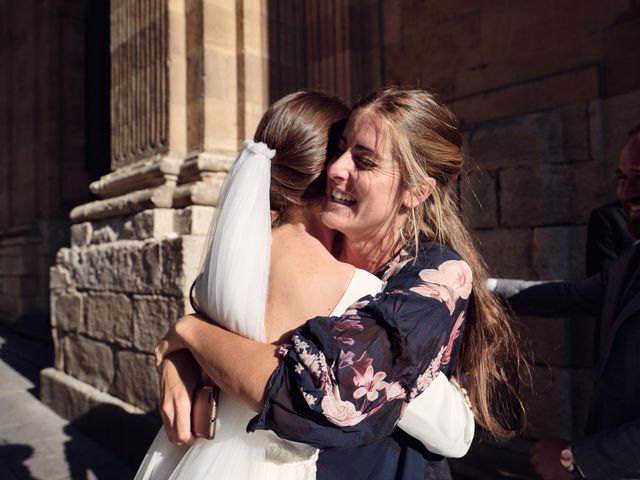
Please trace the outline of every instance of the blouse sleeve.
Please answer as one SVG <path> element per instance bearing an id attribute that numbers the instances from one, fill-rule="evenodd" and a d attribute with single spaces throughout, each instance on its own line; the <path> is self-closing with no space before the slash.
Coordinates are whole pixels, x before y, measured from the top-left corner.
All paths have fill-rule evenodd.
<path id="1" fill-rule="evenodd" d="M 355 303 L 340 317 L 315 317 L 293 333 L 291 344 L 280 348 L 281 363 L 272 376 L 267 387 L 263 410 L 250 423 L 248 430 L 263 429 L 273 431 L 282 438 L 306 443 L 319 448 L 346 447 L 372 443 L 388 435 L 393 431 L 405 404 L 424 390 L 440 370 L 449 375 L 454 368 L 464 327 L 464 319 L 472 284 L 470 268 L 456 253 L 432 243 L 417 259 L 408 257 L 391 262 L 383 279 L 388 280 L 385 290 L 374 297 L 368 296 Z"/>

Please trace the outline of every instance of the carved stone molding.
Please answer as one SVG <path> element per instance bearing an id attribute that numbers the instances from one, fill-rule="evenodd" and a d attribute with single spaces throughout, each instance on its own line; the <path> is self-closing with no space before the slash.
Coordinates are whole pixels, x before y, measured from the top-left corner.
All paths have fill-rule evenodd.
<path id="1" fill-rule="evenodd" d="M 191 158 L 185 159 L 169 156 L 158 156 L 126 166 L 108 174 L 90 185 L 91 191 L 102 199 L 78 206 L 71 211 L 70 217 L 73 223 L 133 214 L 149 208 L 182 208 L 192 205 L 204 205 L 215 206 L 222 183 L 237 154 L 229 151 L 218 150 L 203 153 Z"/>
<path id="2" fill-rule="evenodd" d="M 103 198 L 110 198 L 137 190 L 159 186 L 164 184 L 175 185 L 184 159 L 158 155 L 143 161 L 140 161 L 130 165 L 122 167 L 102 177 L 98 180 L 90 184 L 90 190 L 97 196 Z"/>

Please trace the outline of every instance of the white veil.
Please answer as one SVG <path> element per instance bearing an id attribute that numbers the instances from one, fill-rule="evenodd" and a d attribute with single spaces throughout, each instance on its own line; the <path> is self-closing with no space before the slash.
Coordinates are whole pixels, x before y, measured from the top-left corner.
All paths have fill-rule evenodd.
<path id="1" fill-rule="evenodd" d="M 205 244 L 202 263 L 194 287 L 195 303 L 199 311 L 224 328 L 257 341 L 266 341 L 264 321 L 268 284 L 271 241 L 271 222 L 269 193 L 271 174 L 271 159 L 276 153 L 264 144 L 246 140 L 242 152 L 231 168 L 221 189 L 216 211 Z M 255 413 L 240 402 L 220 392 L 215 440 L 198 439 L 186 452 L 177 465 L 168 465 L 171 479 L 187 478 L 197 480 L 231 476 L 242 479 L 256 478 L 255 469 L 264 457 L 264 441 L 258 435 L 246 433 L 246 426 Z M 160 471 L 159 478 L 167 478 Z"/>
<path id="2" fill-rule="evenodd" d="M 199 310 L 213 321 L 234 332 L 257 341 L 265 341 L 264 318 L 267 295 L 271 241 L 271 223 L 269 198 L 271 158 L 276 154 L 264 144 L 246 140 L 242 152 L 230 170 L 221 189 L 217 209 L 205 245 L 203 261 L 195 285 L 195 300 Z"/>

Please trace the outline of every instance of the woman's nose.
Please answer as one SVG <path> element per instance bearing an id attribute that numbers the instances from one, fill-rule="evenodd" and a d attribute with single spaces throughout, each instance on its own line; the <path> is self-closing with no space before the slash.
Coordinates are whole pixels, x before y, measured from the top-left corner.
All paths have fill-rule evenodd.
<path id="1" fill-rule="evenodd" d="M 347 149 L 329 165 L 327 172 L 328 176 L 332 179 L 337 180 L 342 179 L 346 180 L 348 178 L 350 169 L 352 167 L 353 163 L 351 155 L 351 152 Z"/>

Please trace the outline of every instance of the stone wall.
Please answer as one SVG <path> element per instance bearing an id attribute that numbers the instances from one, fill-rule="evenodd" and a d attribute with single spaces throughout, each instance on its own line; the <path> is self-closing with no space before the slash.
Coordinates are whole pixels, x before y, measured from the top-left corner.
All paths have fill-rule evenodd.
<path id="1" fill-rule="evenodd" d="M 55 347 L 55 368 L 94 387 L 147 411 L 153 411 L 158 404 L 158 381 L 152 355 L 153 349 L 173 321 L 189 310 L 188 289 L 197 269 L 200 253 L 214 207 L 192 206 L 184 209 L 149 209 L 130 216 L 100 221 L 87 221 L 72 225 L 71 247 L 59 250 L 56 265 L 51 270 L 51 306 Z"/>
<path id="2" fill-rule="evenodd" d="M 491 260 L 491 267 L 495 276 L 531 279 L 576 279 L 584 276 L 586 225 L 591 210 L 615 198 L 615 169 L 618 153 L 630 127 L 638 121 L 640 109 L 640 92 L 636 91 L 624 95 L 582 102 L 544 111 L 471 124 L 465 126 L 466 177 L 461 183 L 463 209 L 486 257 Z"/>
<path id="3" fill-rule="evenodd" d="M 475 122 L 512 116 L 591 100 L 595 98 L 617 96 L 637 89 L 640 85 L 640 67 L 636 59 L 640 57 L 640 8 L 636 2 L 617 0 L 606 2 L 591 0 L 581 2 L 545 0 L 527 3 L 491 1 L 479 3 L 465 0 L 455 0 L 445 3 L 403 0 L 392 2 L 380 2 L 383 13 L 383 83 L 416 83 L 441 93 L 465 122 Z"/>
<path id="4" fill-rule="evenodd" d="M 45 328 L 50 306 L 56 365 L 42 374 L 42 399 L 68 419 L 92 418 L 86 427 L 108 438 L 115 420 L 153 410 L 158 397 L 150 350 L 170 321 L 186 311 L 186 291 L 194 274 L 206 228 L 222 180 L 243 139 L 250 136 L 268 103 L 299 88 L 323 88 L 352 102 L 373 88 L 390 83 L 419 85 L 438 91 L 462 119 L 467 159 L 466 177 L 460 183 L 463 210 L 494 275 L 532 279 L 578 278 L 583 275 L 585 226 L 589 211 L 613 198 L 612 169 L 627 128 L 640 120 L 639 6 L 626 0 L 566 2 L 446 2 L 360 0 L 305 2 L 294 0 L 169 0 L 93 2 L 76 0 L 43 3 L 28 0 L 0 5 L 0 63 L 13 66 L 0 74 L 0 112 L 7 121 L 0 122 L 0 319 L 5 325 L 36 317 Z M 592 321 L 521 319 L 523 332 L 535 356 L 535 392 L 527 392 L 531 424 L 525 438 L 505 445 L 481 444 L 459 468 L 474 478 L 492 478 L 497 468 L 531 477 L 526 451 L 531 438 L 550 434 L 568 437 L 579 433 L 588 398 Z M 101 20 L 111 24 L 111 48 L 91 50 Z M 100 95 L 100 77 L 110 77 L 109 93 Z M 112 417 L 103 416 L 99 405 L 111 405 Z M 129 445 L 144 445 L 144 441 L 131 437 Z M 111 63 L 111 76 L 99 69 Z M 100 108 L 100 99 L 112 102 Z"/>

